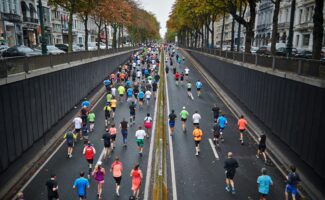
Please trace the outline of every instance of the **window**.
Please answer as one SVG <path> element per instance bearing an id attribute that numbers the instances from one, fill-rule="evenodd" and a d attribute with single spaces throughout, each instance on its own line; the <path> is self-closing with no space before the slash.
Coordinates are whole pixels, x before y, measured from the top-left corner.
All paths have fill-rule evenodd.
<path id="1" fill-rule="evenodd" d="M 310 8 L 310 12 L 309 21 L 312 21 L 313 19 L 314 8 L 312 5 Z"/>
<path id="2" fill-rule="evenodd" d="M 300 35 L 296 35 L 296 47 L 300 46 L 299 45 L 299 43 Z"/>
<path id="3" fill-rule="evenodd" d="M 302 18 L 303 10 L 301 9 L 300 8 L 299 13 L 298 24 L 301 24 L 302 22 Z"/>
<path id="4" fill-rule="evenodd" d="M 304 34 L 303 37 L 303 46 L 309 46 L 309 44 L 310 34 Z"/>

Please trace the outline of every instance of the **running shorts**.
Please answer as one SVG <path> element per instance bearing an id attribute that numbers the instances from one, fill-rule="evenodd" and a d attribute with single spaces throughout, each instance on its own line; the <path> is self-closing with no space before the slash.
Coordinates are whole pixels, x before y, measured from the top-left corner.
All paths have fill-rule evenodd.
<path id="1" fill-rule="evenodd" d="M 240 133 L 243 133 L 247 130 L 243 129 L 238 131 L 240 131 Z"/>
<path id="2" fill-rule="evenodd" d="M 140 99 L 138 100 L 142 102 L 143 100 L 143 98 L 138 98 Z"/>
<path id="3" fill-rule="evenodd" d="M 175 125 L 175 121 L 169 121 L 169 125 L 172 129 Z"/>
<path id="4" fill-rule="evenodd" d="M 114 141 L 116 140 L 116 134 L 112 134 L 114 135 L 111 135 L 111 140 Z"/>
<path id="5" fill-rule="evenodd" d="M 193 123 L 194 126 L 199 126 L 199 123 Z"/>
<path id="6" fill-rule="evenodd" d="M 227 172 L 226 170 L 226 178 L 229 179 L 233 180 L 233 179 L 235 175 L 235 173 L 231 172 Z"/>
<path id="7" fill-rule="evenodd" d="M 87 160 L 89 164 L 93 164 L 93 159 L 87 159 Z"/>
<path id="8" fill-rule="evenodd" d="M 116 107 L 112 107 L 113 112 L 117 111 L 116 110 Z"/>
<path id="9" fill-rule="evenodd" d="M 201 88 L 197 88 L 197 91 L 200 91 Z"/>
<path id="10" fill-rule="evenodd" d="M 138 139 L 136 140 L 138 147 L 143 147 L 144 145 L 144 139 Z"/>
<path id="11" fill-rule="evenodd" d="M 187 118 L 181 118 L 181 121 L 186 122 L 187 120 Z"/>
<path id="12" fill-rule="evenodd" d="M 263 145 L 259 144 L 258 148 L 261 152 L 265 152 L 266 148 L 266 145 Z"/>
<path id="13" fill-rule="evenodd" d="M 295 186 L 288 184 L 286 186 L 286 190 L 285 191 L 289 193 L 290 193 L 295 196 L 297 193 L 297 188 Z"/>
<path id="14" fill-rule="evenodd" d="M 267 197 L 269 195 L 267 194 L 266 194 L 259 192 L 260 197 Z"/>
<path id="15" fill-rule="evenodd" d="M 81 129 L 75 129 L 75 133 L 80 133 Z"/>
<path id="16" fill-rule="evenodd" d="M 120 185 L 122 177 L 122 176 L 118 177 L 113 177 L 117 185 Z"/>
<path id="17" fill-rule="evenodd" d="M 191 88 L 187 88 L 187 91 L 191 91 Z"/>
<path id="18" fill-rule="evenodd" d="M 144 126 L 146 129 L 150 129 L 152 126 L 151 122 L 146 122 L 145 121 Z"/>
<path id="19" fill-rule="evenodd" d="M 194 141 L 195 143 L 196 148 L 200 143 L 200 141 Z"/>
<path id="20" fill-rule="evenodd" d="M 111 146 L 110 142 L 106 142 L 108 143 L 104 143 L 104 147 L 106 148 L 110 148 Z"/>

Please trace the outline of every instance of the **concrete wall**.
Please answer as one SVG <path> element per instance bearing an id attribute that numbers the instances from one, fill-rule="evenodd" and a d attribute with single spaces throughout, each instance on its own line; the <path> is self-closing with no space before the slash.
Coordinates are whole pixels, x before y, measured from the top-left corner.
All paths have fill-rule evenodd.
<path id="1" fill-rule="evenodd" d="M 64 116 L 92 90 L 102 82 L 107 75 L 115 69 L 120 64 L 126 61 L 131 53 L 125 53 L 119 55 L 83 64 L 65 69 L 18 81 L 0 86 L 0 174 L 14 161 L 33 145 L 34 142 L 42 138 L 51 127 L 59 121 Z"/>
<path id="2" fill-rule="evenodd" d="M 325 137 L 323 125 L 325 124 L 325 89 L 320 87 L 313 86 L 305 83 L 284 78 L 228 63 L 220 61 L 215 58 L 198 53 L 189 51 L 190 55 L 195 59 L 219 82 L 230 92 L 235 96 L 258 118 L 271 130 L 273 134 L 279 138 L 287 145 L 324 180 L 325 178 L 325 161 L 324 157 L 325 147 L 324 143 Z"/>

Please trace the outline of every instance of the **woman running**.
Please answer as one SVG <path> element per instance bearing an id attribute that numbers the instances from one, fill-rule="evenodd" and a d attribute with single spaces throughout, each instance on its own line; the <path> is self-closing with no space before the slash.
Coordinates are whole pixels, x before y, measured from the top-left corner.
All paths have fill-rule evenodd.
<path id="1" fill-rule="evenodd" d="M 120 183 L 121 183 L 123 167 L 121 162 L 120 161 L 118 156 L 116 156 L 115 160 L 112 164 L 111 166 L 111 170 L 110 170 L 112 174 L 116 184 L 116 195 L 119 196 Z"/>
<path id="2" fill-rule="evenodd" d="M 115 124 L 112 124 L 110 130 L 109 128 L 109 132 L 111 137 L 111 145 L 113 151 L 115 147 L 116 136 L 117 132 L 116 126 L 115 128 Z"/>
<path id="3" fill-rule="evenodd" d="M 266 149 L 266 135 L 263 134 L 263 136 L 262 134 L 259 140 L 259 143 L 256 157 L 259 158 L 259 155 L 262 154 L 266 165 L 267 163 L 267 159 L 265 151 Z"/>
<path id="4" fill-rule="evenodd" d="M 140 188 L 141 184 L 141 180 L 143 177 L 142 171 L 139 168 L 139 164 L 136 164 L 134 168 L 131 171 L 130 175 L 132 178 L 132 186 L 131 190 L 133 191 L 133 194 L 136 198 L 137 200 L 139 197 Z"/>
<path id="5" fill-rule="evenodd" d="M 106 173 L 104 168 L 101 166 L 102 164 L 101 160 L 100 162 L 99 160 L 95 168 L 95 169 L 92 174 L 97 183 L 98 193 L 97 192 L 97 197 L 100 199 L 102 199 L 101 194 L 102 196 L 102 190 L 104 182 L 104 177 Z"/>
<path id="6" fill-rule="evenodd" d="M 147 137 L 151 136 L 150 135 L 150 131 L 152 126 L 152 118 L 150 117 L 150 113 L 147 113 L 146 117 L 144 119 L 144 126 L 146 129 Z"/>

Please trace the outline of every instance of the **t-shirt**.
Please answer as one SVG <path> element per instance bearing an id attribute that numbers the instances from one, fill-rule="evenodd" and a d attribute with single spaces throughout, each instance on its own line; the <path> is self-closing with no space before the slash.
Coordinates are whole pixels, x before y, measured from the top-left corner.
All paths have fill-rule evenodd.
<path id="1" fill-rule="evenodd" d="M 149 116 L 150 117 L 146 116 L 144 119 L 144 122 L 152 122 L 152 118 Z"/>
<path id="2" fill-rule="evenodd" d="M 86 178 L 82 177 L 81 177 L 77 179 L 76 179 L 74 183 L 74 187 L 78 188 L 77 189 L 77 191 L 80 196 L 84 196 L 86 193 L 86 188 L 89 187 L 89 182 Z"/>
<path id="3" fill-rule="evenodd" d="M 221 117 L 218 117 L 217 121 L 220 127 L 221 128 L 225 128 L 225 127 L 227 124 L 227 119 L 223 116 L 219 116 Z"/>
<path id="4" fill-rule="evenodd" d="M 136 138 L 139 139 L 144 139 L 144 138 L 146 135 L 145 131 L 141 129 L 142 130 L 137 130 L 135 134 Z"/>
<path id="5" fill-rule="evenodd" d="M 189 68 L 185 68 L 185 70 L 184 68 L 185 74 L 189 74 L 189 70 L 190 72 Z"/>
<path id="6" fill-rule="evenodd" d="M 75 119 L 74 117 L 73 123 L 74 121 L 75 129 L 81 129 L 82 125 L 81 127 L 82 123 L 82 119 L 80 117 L 76 117 Z"/>
<path id="7" fill-rule="evenodd" d="M 118 130 L 114 127 L 112 127 L 109 129 L 109 133 L 112 135 L 116 135 L 117 131 Z"/>
<path id="8" fill-rule="evenodd" d="M 68 144 L 73 144 L 74 139 L 76 139 L 76 136 L 70 131 L 66 133 L 65 132 L 64 139 L 65 137 Z"/>
<path id="9" fill-rule="evenodd" d="M 104 144 L 107 145 L 111 144 L 110 143 L 110 134 L 108 133 L 104 133 L 102 137 L 103 141 L 104 139 Z"/>
<path id="10" fill-rule="evenodd" d="M 112 171 L 113 177 L 120 177 L 122 176 L 123 166 L 122 168 L 122 163 L 120 162 L 114 162 L 111 167 Z"/>
<path id="11" fill-rule="evenodd" d="M 125 87 L 123 86 L 119 86 L 118 88 L 118 92 L 120 95 L 125 93 Z"/>
<path id="12" fill-rule="evenodd" d="M 47 181 L 46 184 L 48 193 L 48 197 L 58 197 L 58 193 L 56 189 L 56 191 L 53 191 L 53 188 L 56 188 L 58 185 L 56 181 L 51 179 Z"/>
<path id="13" fill-rule="evenodd" d="M 127 96 L 130 97 L 132 97 L 133 93 L 133 89 L 132 88 L 128 88 L 127 92 Z"/>
<path id="14" fill-rule="evenodd" d="M 187 88 L 191 88 L 192 86 L 192 84 L 191 83 L 187 83 Z"/>
<path id="15" fill-rule="evenodd" d="M 95 114 L 94 113 L 90 113 L 88 116 L 88 121 L 90 122 L 94 122 L 95 120 Z"/>
<path id="16" fill-rule="evenodd" d="M 247 125 L 247 121 L 244 119 L 240 119 L 239 118 L 238 123 L 239 130 L 245 130 Z"/>
<path id="17" fill-rule="evenodd" d="M 112 99 L 111 102 L 111 106 L 112 108 L 116 108 L 117 106 L 117 100 L 116 99 Z"/>
<path id="18" fill-rule="evenodd" d="M 111 94 L 107 94 L 106 99 L 107 102 L 111 102 L 111 101 L 113 97 L 113 95 Z"/>
<path id="19" fill-rule="evenodd" d="M 187 118 L 189 114 L 186 110 L 182 110 L 180 113 L 181 118 L 183 119 L 187 119 Z"/>
<path id="20" fill-rule="evenodd" d="M 135 114 L 135 106 L 136 105 L 132 104 L 129 106 L 130 112 L 130 114 L 133 115 Z"/>
<path id="21" fill-rule="evenodd" d="M 236 172 L 236 168 L 240 167 L 239 166 L 237 161 L 233 158 L 227 158 L 224 163 L 224 169 L 229 173 L 234 173 Z"/>
<path id="22" fill-rule="evenodd" d="M 89 107 L 90 106 L 90 102 L 88 101 L 83 101 L 82 103 L 82 107 Z"/>
<path id="23" fill-rule="evenodd" d="M 268 194 L 269 192 L 270 185 L 273 184 L 271 177 L 267 175 L 263 175 L 259 176 L 257 180 L 258 186 L 258 192 L 264 194 Z"/>
<path id="24" fill-rule="evenodd" d="M 193 113 L 192 120 L 193 118 L 193 123 L 199 123 L 199 122 L 201 118 L 200 114 L 196 113 L 194 115 Z"/>
<path id="25" fill-rule="evenodd" d="M 143 91 L 140 91 L 138 95 L 139 98 L 144 98 L 145 95 Z"/>
<path id="26" fill-rule="evenodd" d="M 106 106 L 104 107 L 105 115 L 109 115 L 110 111 L 111 111 L 111 107 L 110 106 Z"/>
<path id="27" fill-rule="evenodd" d="M 200 88 L 199 89 L 202 87 L 202 83 L 198 81 L 197 83 L 196 81 L 196 88 Z"/>
<path id="28" fill-rule="evenodd" d="M 175 120 L 177 117 L 175 113 L 171 113 L 170 115 L 169 113 L 169 121 L 171 122 L 175 122 Z"/>
<path id="29" fill-rule="evenodd" d="M 137 71 L 136 75 L 137 73 L 137 77 L 141 77 L 141 71 Z"/>
<path id="30" fill-rule="evenodd" d="M 192 134 L 193 134 L 195 142 L 196 141 L 201 141 L 202 137 L 203 134 L 201 129 L 196 128 L 194 129 Z"/>
<path id="31" fill-rule="evenodd" d="M 148 89 L 145 94 L 146 98 L 150 98 L 151 97 L 151 93 Z"/>
<path id="32" fill-rule="evenodd" d="M 121 124 L 121 129 L 122 131 L 126 131 L 128 126 L 128 122 L 127 121 L 123 121 L 119 124 Z"/>
<path id="33" fill-rule="evenodd" d="M 112 88 L 111 89 L 111 94 L 114 96 L 116 96 L 116 88 L 114 87 Z"/>
<path id="34" fill-rule="evenodd" d="M 288 175 L 288 179 L 287 183 L 290 185 L 295 186 L 300 182 L 300 178 L 298 174 L 294 172 L 290 172 Z"/>
<path id="35" fill-rule="evenodd" d="M 107 86 L 111 83 L 110 82 L 109 80 L 104 80 L 104 85 Z"/>

